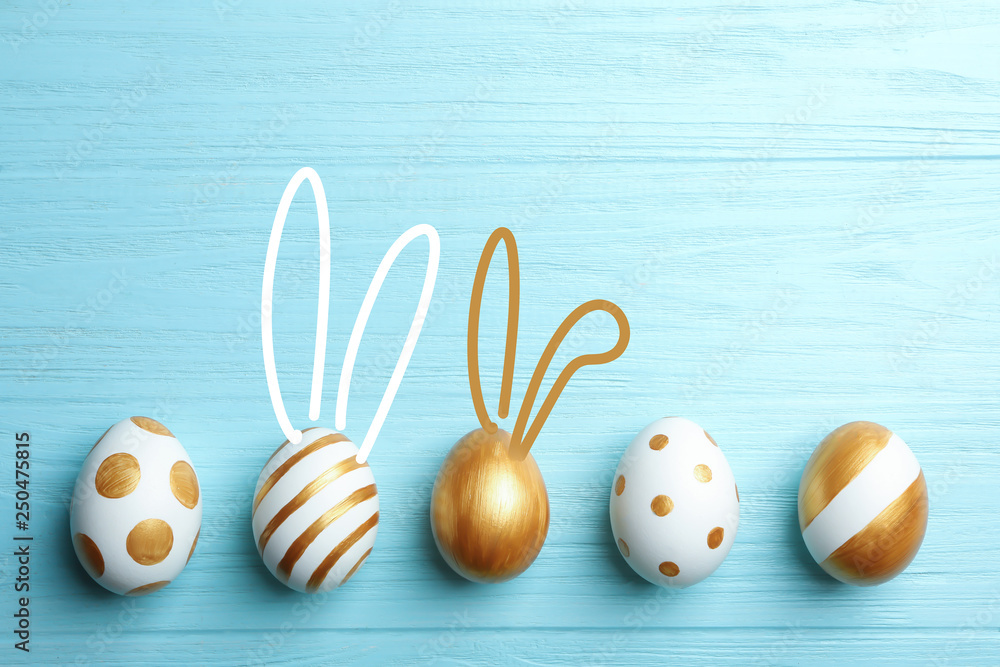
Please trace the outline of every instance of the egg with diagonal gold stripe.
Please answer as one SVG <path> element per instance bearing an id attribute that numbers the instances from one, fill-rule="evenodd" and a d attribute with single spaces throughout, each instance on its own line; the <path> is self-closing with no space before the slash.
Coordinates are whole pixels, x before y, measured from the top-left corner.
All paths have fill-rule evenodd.
<path id="1" fill-rule="evenodd" d="M 200 485 L 190 458 L 173 433 L 157 420 L 137 416 L 117 422 L 100 437 L 85 459 L 75 484 L 70 511 L 71 538 L 77 556 L 87 573 L 106 589 L 122 595 L 144 595 L 164 587 L 177 577 L 193 553 L 202 518 Z"/>
<path id="2" fill-rule="evenodd" d="M 326 428 L 318 427 L 304 430 L 299 444 L 284 442 L 266 463 L 259 477 L 252 503 L 252 526 L 257 548 L 266 566 L 277 579 L 297 591 L 313 593 L 328 591 L 345 583 L 354 575 L 371 553 L 376 538 L 379 515 L 378 493 L 370 467 L 357 461 L 358 449 L 345 435 Z"/>
<path id="3" fill-rule="evenodd" d="M 798 515 L 804 541 L 811 555 L 828 574 L 843 582 L 860 586 L 878 585 L 892 579 L 908 566 L 921 546 L 928 518 L 928 494 L 923 472 L 914 454 L 899 436 L 880 424 L 859 420 L 842 426 L 825 437 L 809 459 L 800 483 L 798 498 Z"/>

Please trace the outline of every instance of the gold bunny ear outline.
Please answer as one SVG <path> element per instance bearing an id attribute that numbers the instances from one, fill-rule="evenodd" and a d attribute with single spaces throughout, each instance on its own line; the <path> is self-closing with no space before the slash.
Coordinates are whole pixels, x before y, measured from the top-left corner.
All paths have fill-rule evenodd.
<path id="1" fill-rule="evenodd" d="M 563 390 L 574 373 L 584 366 L 605 364 L 617 359 L 625 350 L 630 339 L 630 327 L 624 312 L 615 304 L 606 300 L 591 300 L 576 308 L 559 326 L 546 347 L 534 371 L 519 411 L 509 450 L 512 459 L 519 461 L 524 460 Z M 549 365 L 562 342 L 576 323 L 586 315 L 597 311 L 607 312 L 615 318 L 619 328 L 619 337 L 614 347 L 603 353 L 587 354 L 576 357 L 562 370 L 554 383 L 526 434 L 524 430 L 534 402 Z"/>
<path id="2" fill-rule="evenodd" d="M 470 303 L 467 342 L 468 372 L 472 397 L 475 411 L 481 425 L 486 432 L 492 434 L 497 433 L 498 425 L 490 419 L 485 405 L 480 376 L 478 342 L 480 316 L 485 282 L 491 261 L 500 241 L 504 241 L 507 252 L 508 274 L 508 319 L 498 416 L 505 419 L 508 415 L 512 388 L 518 326 L 520 293 L 518 253 L 515 238 L 509 228 L 501 227 L 493 231 L 485 245 L 476 270 Z"/>
<path id="3" fill-rule="evenodd" d="M 576 308 L 559 326 L 546 347 L 534 371 L 517 417 L 509 451 L 512 458 L 519 461 L 525 458 L 564 388 L 574 373 L 584 366 L 608 363 L 619 357 L 627 347 L 631 335 L 627 318 L 618 306 L 606 300 L 591 300 Z M 478 343 L 480 316 L 485 282 L 491 261 L 500 241 L 504 241 L 507 250 L 509 286 L 507 331 L 498 415 L 501 419 L 508 416 L 512 388 L 518 326 L 520 291 L 519 265 L 516 242 L 513 234 L 508 228 L 500 227 L 493 232 L 485 245 L 476 271 L 470 304 L 467 346 L 469 381 L 475 411 L 481 425 L 487 433 L 495 434 L 499 427 L 489 417 L 483 396 L 479 366 Z M 558 376 L 526 434 L 524 432 L 528 418 L 545 374 L 557 350 L 574 325 L 586 315 L 599 310 L 612 314 L 619 326 L 619 337 L 615 347 L 603 353 L 582 355 L 572 360 Z"/>

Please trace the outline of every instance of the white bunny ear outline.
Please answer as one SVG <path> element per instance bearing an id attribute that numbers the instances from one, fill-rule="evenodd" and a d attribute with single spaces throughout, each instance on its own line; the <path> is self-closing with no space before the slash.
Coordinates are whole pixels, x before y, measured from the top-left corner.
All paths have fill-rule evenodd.
<path id="1" fill-rule="evenodd" d="M 280 238 L 292 199 L 304 180 L 309 180 L 316 200 L 320 234 L 320 277 L 314 362 L 309 414 L 310 421 L 319 419 L 327 336 L 330 272 L 330 225 L 326 197 L 321 181 L 315 170 L 307 167 L 297 171 L 286 187 L 279 204 L 268 245 L 262 289 L 261 320 L 262 344 L 267 382 L 273 408 L 283 433 L 292 445 L 301 442 L 302 432 L 293 428 L 284 407 L 278 383 L 273 349 L 272 312 L 273 281 Z M 425 278 L 415 314 L 389 383 L 356 458 L 359 463 L 365 462 L 383 425 L 415 347 L 428 311 L 433 292 L 440 259 L 440 240 L 436 229 L 428 224 L 419 224 L 404 232 L 392 245 L 383 258 L 369 287 L 354 325 L 345 356 L 337 395 L 335 425 L 342 433 L 346 427 L 346 413 L 350 385 L 358 349 L 371 311 L 390 268 L 403 249 L 418 236 L 428 236 L 429 254 Z"/>
<path id="2" fill-rule="evenodd" d="M 396 365 L 378 408 L 356 458 L 359 463 L 365 462 L 383 425 L 415 347 L 428 311 L 435 284 L 440 255 L 440 240 L 436 229 L 428 224 L 419 224 L 405 231 L 392 245 L 383 258 L 369 287 L 354 325 L 345 356 L 337 394 L 335 423 L 337 430 L 343 432 L 346 427 L 346 415 L 349 392 L 356 356 L 367 321 L 388 271 L 402 250 L 412 241 L 420 236 L 427 236 L 429 243 L 428 262 L 424 282 L 415 314 Z"/>
<path id="3" fill-rule="evenodd" d="M 304 180 L 309 180 L 312 187 L 318 216 L 320 247 L 320 268 L 316 336 L 309 413 L 310 420 L 315 421 L 319 418 L 326 350 L 329 306 L 330 274 L 330 222 L 326 196 L 320 177 L 314 169 L 305 167 L 298 170 L 287 185 L 280 200 L 273 224 L 266 255 L 263 279 L 261 303 L 261 323 L 262 345 L 266 379 L 273 408 L 280 427 L 291 444 L 301 443 L 302 432 L 292 427 L 283 403 L 277 376 L 273 345 L 272 318 L 272 301 L 274 276 L 279 245 L 284 224 L 293 198 Z"/>

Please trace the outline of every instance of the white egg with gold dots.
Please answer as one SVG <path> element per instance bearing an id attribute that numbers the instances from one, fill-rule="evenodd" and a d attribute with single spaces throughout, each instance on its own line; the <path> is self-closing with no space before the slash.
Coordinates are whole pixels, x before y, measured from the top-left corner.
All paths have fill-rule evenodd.
<path id="1" fill-rule="evenodd" d="M 698 424 L 679 416 L 656 420 L 642 430 L 626 449 L 613 479 L 610 497 L 610 518 L 614 538 L 620 553 L 633 570 L 650 582 L 664 587 L 684 588 L 705 579 L 720 566 L 732 547 L 739 521 L 739 497 L 735 480 L 727 460 L 715 440 Z"/>
<path id="2" fill-rule="evenodd" d="M 170 430 L 154 419 L 136 416 L 116 423 L 99 439 L 85 459 L 75 484 L 70 510 L 71 537 L 76 554 L 87 573 L 100 585 L 116 594 L 133 596 L 151 593 L 171 583 L 185 567 L 194 551 L 200 531 L 202 516 L 202 502 L 198 479 L 188 454 Z"/>

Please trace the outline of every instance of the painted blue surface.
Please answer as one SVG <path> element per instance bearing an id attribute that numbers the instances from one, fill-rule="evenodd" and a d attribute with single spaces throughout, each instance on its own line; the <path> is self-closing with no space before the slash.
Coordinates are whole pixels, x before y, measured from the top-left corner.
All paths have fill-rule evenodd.
<path id="1" fill-rule="evenodd" d="M 1000 275 L 1000 27 L 994 4 L 985 0 L 889 2 L 476 2 L 463 7 L 430 0 L 295 4 L 244 2 L 94 3 L 7 2 L 0 12 L 0 388 L 3 587 L 0 663 L 24 660 L 12 647 L 13 433 L 29 430 L 32 440 L 32 654 L 36 663 L 398 664 L 423 659 L 445 664 L 833 664 L 872 658 L 883 664 L 1000 664 L 998 320 Z M 305 164 L 325 178 L 334 225 L 333 302 L 323 423 L 332 423 L 337 371 L 358 306 L 381 255 L 401 231 L 423 221 L 439 228 L 444 252 L 435 305 L 371 461 L 383 501 L 376 551 L 349 585 L 315 608 L 273 580 L 259 561 L 250 535 L 249 502 L 259 469 L 281 438 L 266 394 L 257 317 L 266 238 L 283 186 Z M 449 446 L 476 423 L 466 381 L 464 336 L 471 279 L 484 240 L 498 224 L 513 228 L 522 250 L 522 314 L 515 405 L 550 333 L 573 307 L 592 297 L 620 303 L 633 324 L 631 347 L 612 365 L 581 370 L 564 394 L 533 450 L 547 481 L 552 510 L 551 533 L 534 567 L 512 583 L 489 587 L 464 583 L 442 563 L 430 537 L 427 515 L 432 480 Z M 179 580 L 156 595 L 129 601 L 104 593 L 79 567 L 70 547 L 66 501 L 84 454 L 110 424 L 134 413 L 160 418 L 186 445 L 201 478 L 206 516 L 198 550 Z M 724 448 L 741 488 L 742 520 L 734 549 L 719 571 L 698 586 L 673 595 L 647 585 L 626 567 L 611 541 L 606 508 L 612 473 L 630 437 L 655 417 L 677 414 L 701 422 Z M 906 574 L 876 589 L 853 589 L 830 580 L 809 559 L 795 527 L 795 491 L 805 460 L 826 431 L 854 418 L 880 421 L 900 433 L 921 460 L 931 491 L 931 517 L 924 546 Z M 315 315 L 314 205 L 303 191 L 288 219 L 275 289 L 277 363 L 292 421 L 305 426 Z M 426 244 L 418 241 L 394 266 L 361 347 L 347 431 L 359 439 L 381 395 L 417 299 Z M 482 322 L 484 384 L 492 406 L 498 389 L 503 319 L 493 313 Z M 615 338 L 609 322 L 598 321 L 557 357 L 553 373 L 575 354 L 606 349 Z M 502 310 L 502 279 L 493 273 L 486 298 Z"/>

